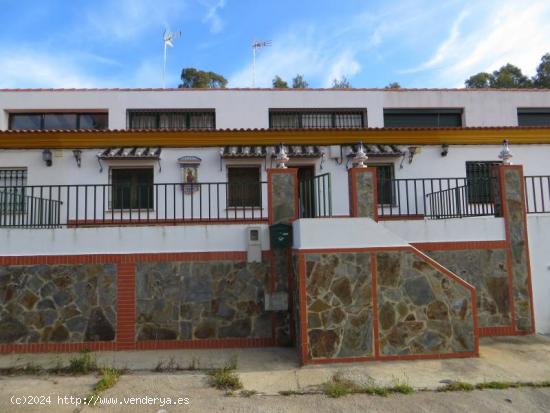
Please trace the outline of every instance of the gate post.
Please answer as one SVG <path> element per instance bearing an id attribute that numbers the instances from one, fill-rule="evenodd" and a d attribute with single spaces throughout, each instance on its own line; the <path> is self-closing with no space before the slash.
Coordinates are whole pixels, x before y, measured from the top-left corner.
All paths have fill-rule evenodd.
<path id="1" fill-rule="evenodd" d="M 348 173 L 350 209 L 350 217 L 368 217 L 376 221 L 378 220 L 378 207 L 377 202 L 378 198 L 377 191 L 377 173 L 375 167 L 356 167 L 348 169 Z"/>

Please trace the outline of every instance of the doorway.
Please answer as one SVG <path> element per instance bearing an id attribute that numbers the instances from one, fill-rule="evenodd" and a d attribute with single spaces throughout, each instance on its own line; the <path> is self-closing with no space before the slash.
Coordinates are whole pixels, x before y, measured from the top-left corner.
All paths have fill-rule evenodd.
<path id="1" fill-rule="evenodd" d="M 315 165 L 304 165 L 300 166 L 295 166 L 298 170 L 299 200 L 300 218 L 311 218 L 315 217 L 316 206 L 315 202 L 316 198 L 315 175 Z"/>

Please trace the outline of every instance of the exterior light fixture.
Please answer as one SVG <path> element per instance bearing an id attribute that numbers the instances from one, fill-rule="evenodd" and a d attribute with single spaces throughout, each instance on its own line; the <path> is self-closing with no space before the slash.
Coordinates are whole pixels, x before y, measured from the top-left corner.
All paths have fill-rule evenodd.
<path id="1" fill-rule="evenodd" d="M 409 148 L 408 146 L 408 163 L 411 164 L 413 160 L 414 156 L 417 152 L 418 151 L 418 147 L 414 146 L 410 146 Z"/>
<path id="2" fill-rule="evenodd" d="M 78 166 L 80 169 L 81 165 L 82 150 L 78 149 L 73 149 L 73 155 Z"/>
<path id="3" fill-rule="evenodd" d="M 509 140 L 505 139 L 502 144 L 502 149 L 498 156 L 502 161 L 504 165 L 510 165 L 511 163 L 511 159 L 513 156 L 511 150 L 510 152 L 509 144 Z"/>
<path id="4" fill-rule="evenodd" d="M 46 165 L 48 167 L 52 166 L 52 153 L 50 149 L 44 149 L 42 153 L 42 158 Z"/>
<path id="5" fill-rule="evenodd" d="M 448 154 L 449 149 L 449 145 L 447 144 L 442 144 L 441 149 L 441 155 L 442 157 L 446 157 Z"/>

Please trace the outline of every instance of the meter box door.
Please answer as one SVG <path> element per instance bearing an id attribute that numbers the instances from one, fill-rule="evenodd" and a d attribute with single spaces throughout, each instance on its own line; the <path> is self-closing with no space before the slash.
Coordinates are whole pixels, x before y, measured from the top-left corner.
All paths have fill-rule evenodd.
<path id="1" fill-rule="evenodd" d="M 247 227 L 247 262 L 261 262 L 262 254 L 260 234 L 260 227 Z"/>
<path id="2" fill-rule="evenodd" d="M 291 247 L 292 241 L 292 226 L 287 224 L 279 223 L 270 226 L 270 238 L 271 248 L 287 248 Z"/>

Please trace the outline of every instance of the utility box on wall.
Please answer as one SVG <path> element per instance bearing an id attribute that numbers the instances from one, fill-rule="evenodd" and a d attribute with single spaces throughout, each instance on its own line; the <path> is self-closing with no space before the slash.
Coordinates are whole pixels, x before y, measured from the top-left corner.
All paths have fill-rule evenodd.
<path id="1" fill-rule="evenodd" d="M 292 226 L 287 224 L 279 223 L 270 226 L 270 238 L 271 248 L 287 248 L 291 247 L 292 239 Z"/>
<path id="2" fill-rule="evenodd" d="M 247 262 L 261 262 L 262 254 L 260 235 L 260 227 L 248 227 L 247 230 Z"/>

